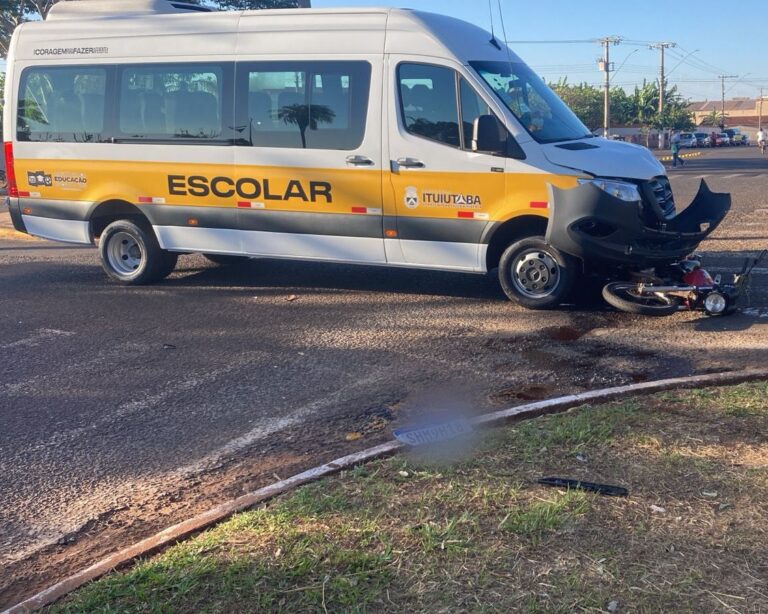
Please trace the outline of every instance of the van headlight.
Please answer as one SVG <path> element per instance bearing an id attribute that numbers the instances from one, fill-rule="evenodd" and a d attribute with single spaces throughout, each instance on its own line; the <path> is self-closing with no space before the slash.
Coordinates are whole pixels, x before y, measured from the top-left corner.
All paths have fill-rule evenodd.
<path id="1" fill-rule="evenodd" d="M 579 179 L 579 184 L 592 184 L 616 198 L 630 202 L 638 202 L 642 200 L 639 190 L 635 184 L 607 179 L 596 178 L 594 179 Z"/>

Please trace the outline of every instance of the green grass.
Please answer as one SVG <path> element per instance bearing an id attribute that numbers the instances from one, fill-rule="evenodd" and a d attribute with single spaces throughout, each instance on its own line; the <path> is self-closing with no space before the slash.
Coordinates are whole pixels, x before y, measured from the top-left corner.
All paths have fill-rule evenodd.
<path id="1" fill-rule="evenodd" d="M 619 602 L 621 611 L 768 611 L 768 599 L 761 580 L 768 576 L 768 521 L 763 509 L 768 496 L 768 383 L 718 389 L 670 393 L 575 410 L 499 429 L 480 443 L 473 458 L 442 465 L 406 456 L 372 463 L 302 488 L 263 507 L 243 513 L 156 556 L 86 586 L 52 608 L 51 612 L 222 612 L 604 612 L 611 599 Z M 628 486 L 629 498 L 613 498 L 540 486 L 534 481 L 546 474 Z"/>
<path id="2" fill-rule="evenodd" d="M 574 522 L 588 511 L 589 503 L 586 493 L 580 491 L 569 490 L 561 494 L 557 494 L 546 500 L 533 502 L 527 505 L 517 507 L 510 512 L 499 525 L 501 529 L 537 540 L 542 538 L 546 533 L 561 529 L 564 525 Z"/>
<path id="3" fill-rule="evenodd" d="M 592 446 L 606 443 L 631 428 L 642 406 L 639 401 L 633 400 L 608 407 L 581 407 L 564 414 L 558 414 L 524 422 L 518 426 L 507 431 L 503 435 L 509 444 L 516 445 L 528 461 L 533 461 L 553 449 L 566 448 L 569 453 L 575 454 Z"/>

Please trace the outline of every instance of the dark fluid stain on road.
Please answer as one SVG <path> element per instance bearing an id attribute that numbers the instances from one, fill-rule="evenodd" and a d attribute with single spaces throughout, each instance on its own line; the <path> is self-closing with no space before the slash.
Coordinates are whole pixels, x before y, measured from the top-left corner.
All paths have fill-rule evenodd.
<path id="1" fill-rule="evenodd" d="M 562 342 L 573 342 L 578 340 L 584 336 L 590 329 L 584 330 L 580 330 L 573 326 L 558 326 L 543 329 L 544 335 L 551 340 Z"/>

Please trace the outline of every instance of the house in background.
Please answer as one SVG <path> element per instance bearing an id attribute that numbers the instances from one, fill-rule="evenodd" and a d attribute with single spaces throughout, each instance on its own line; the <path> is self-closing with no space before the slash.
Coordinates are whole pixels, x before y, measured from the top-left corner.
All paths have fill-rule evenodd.
<path id="1" fill-rule="evenodd" d="M 762 101 L 758 98 L 736 98 L 725 101 L 725 127 L 730 128 L 738 128 L 754 142 L 759 125 L 768 125 L 768 97 L 764 97 Z M 695 123 L 704 131 L 720 130 L 718 125 L 713 126 L 711 122 L 714 112 L 721 113 L 723 108 L 722 101 L 718 100 L 691 102 L 688 107 L 694 116 Z"/>

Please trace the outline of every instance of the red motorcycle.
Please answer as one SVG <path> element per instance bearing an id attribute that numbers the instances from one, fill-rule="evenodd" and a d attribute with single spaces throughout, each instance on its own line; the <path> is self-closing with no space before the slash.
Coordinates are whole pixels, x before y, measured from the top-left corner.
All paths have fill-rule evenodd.
<path id="1" fill-rule="evenodd" d="M 660 271 L 641 272 L 634 275 L 634 280 L 608 283 L 603 289 L 602 296 L 610 305 L 624 312 L 650 316 L 667 316 L 683 310 L 700 310 L 711 316 L 726 315 L 735 312 L 740 298 L 748 284 L 752 270 L 767 256 L 768 250 L 764 250 L 757 258 L 746 260 L 740 272 L 734 275 L 732 281 L 723 284 L 720 275 L 713 277 L 701 265 L 700 257 L 693 255 Z"/>

